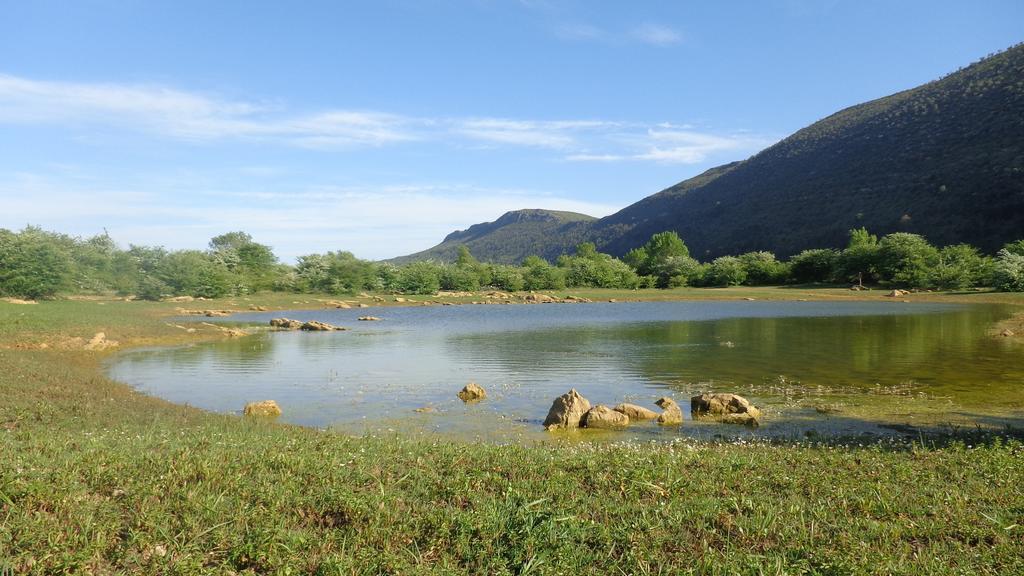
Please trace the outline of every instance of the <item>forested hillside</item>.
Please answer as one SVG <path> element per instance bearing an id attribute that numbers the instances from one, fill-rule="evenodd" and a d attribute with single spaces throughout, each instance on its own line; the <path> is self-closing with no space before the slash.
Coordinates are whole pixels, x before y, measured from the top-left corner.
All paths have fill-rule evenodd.
<path id="1" fill-rule="evenodd" d="M 676 231 L 699 259 L 764 250 L 785 258 L 808 248 L 843 247 L 850 229 L 864 227 L 880 235 L 903 231 L 922 235 L 937 246 L 968 243 L 990 254 L 1019 237 L 1024 229 L 1024 45 L 1017 45 L 931 83 L 840 111 L 811 125 L 746 160 L 713 168 L 594 222 L 532 224 L 521 229 L 497 226 L 508 217 L 452 235 L 436 248 L 401 259 L 452 258 L 456 244 L 465 243 L 479 259 L 513 263 L 532 253 L 553 260 L 584 240 L 594 242 L 600 250 L 620 257 L 660 231 Z"/>

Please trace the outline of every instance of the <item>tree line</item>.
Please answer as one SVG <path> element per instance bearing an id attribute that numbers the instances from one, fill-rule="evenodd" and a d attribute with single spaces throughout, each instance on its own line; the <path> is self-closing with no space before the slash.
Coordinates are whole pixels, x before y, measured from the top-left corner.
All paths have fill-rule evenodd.
<path id="1" fill-rule="evenodd" d="M 63 293 L 114 293 L 152 300 L 181 295 L 210 298 L 269 290 L 339 294 L 373 291 L 429 295 L 441 290 L 472 291 L 487 288 L 509 291 L 578 288 L 650 288 L 748 286 L 791 284 L 852 284 L 918 289 L 956 290 L 984 286 L 1004 291 L 1024 291 L 1024 239 L 1008 244 L 993 257 L 965 244 L 937 248 L 919 234 L 895 233 L 879 238 L 864 229 L 851 230 L 848 244 L 842 251 L 829 248 L 806 250 L 783 261 L 770 252 L 753 252 L 701 262 L 691 255 L 683 240 L 674 232 L 655 233 L 647 243 L 628 252 L 621 260 L 598 251 L 593 243 L 578 244 L 574 253 L 561 256 L 553 263 L 532 255 L 517 266 L 478 262 L 463 245 L 455 262 L 419 261 L 400 266 L 364 260 L 344 251 L 301 256 L 294 266 L 281 263 L 270 247 L 257 242 L 246 232 L 232 232 L 211 238 L 206 250 L 177 250 L 133 245 L 126 249 L 119 248 L 107 233 L 84 239 L 28 227 L 18 232 L 0 229 L 0 295 L 23 298 L 47 298 Z"/>

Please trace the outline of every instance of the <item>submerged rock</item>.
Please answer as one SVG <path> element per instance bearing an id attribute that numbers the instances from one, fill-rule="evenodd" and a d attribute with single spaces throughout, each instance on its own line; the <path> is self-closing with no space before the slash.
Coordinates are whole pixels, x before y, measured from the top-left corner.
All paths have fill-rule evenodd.
<path id="1" fill-rule="evenodd" d="M 252 402 L 246 404 L 243 412 L 245 416 L 270 417 L 276 417 L 282 414 L 281 408 L 278 405 L 274 400 L 264 400 L 266 401 Z"/>
<path id="2" fill-rule="evenodd" d="M 696 416 L 718 416 L 721 421 L 729 423 L 736 423 L 748 425 L 757 425 L 762 413 L 746 399 L 735 394 L 727 393 L 706 393 L 691 398 L 691 412 Z"/>
<path id="3" fill-rule="evenodd" d="M 625 415 L 631 420 L 646 420 L 657 419 L 659 415 L 657 412 L 638 405 L 627 403 L 623 403 L 616 406 L 614 410 Z"/>
<path id="4" fill-rule="evenodd" d="M 582 417 L 580 422 L 581 426 L 588 428 L 599 428 L 603 429 L 616 428 L 622 428 L 629 425 L 630 419 L 627 415 L 603 405 L 597 405 L 586 412 Z"/>
<path id="5" fill-rule="evenodd" d="M 591 408 L 590 402 L 575 390 L 575 388 L 555 399 L 543 424 L 548 430 L 577 428 L 583 415 Z"/>
<path id="6" fill-rule="evenodd" d="M 469 382 L 458 394 L 458 397 L 464 402 L 478 401 L 484 399 L 487 395 L 485 389 L 479 385 L 473 382 Z"/>

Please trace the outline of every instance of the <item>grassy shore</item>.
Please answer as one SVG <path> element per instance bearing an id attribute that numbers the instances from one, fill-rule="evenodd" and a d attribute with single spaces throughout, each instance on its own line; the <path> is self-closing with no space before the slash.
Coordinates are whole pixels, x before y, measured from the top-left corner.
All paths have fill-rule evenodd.
<path id="1" fill-rule="evenodd" d="M 19 305 L 0 302 L 0 568 L 8 564 L 18 573 L 268 573 L 681 574 L 1024 574 L 1024 446 L 1018 440 L 994 435 L 930 438 L 905 443 L 713 444 L 493 446 L 444 442 L 428 437 L 353 437 L 208 413 L 147 397 L 102 376 L 102 361 L 111 350 L 225 337 L 218 327 L 167 321 L 179 309 L 311 308 L 329 306 L 334 297 L 272 294 L 210 302 L 162 303 L 84 300 Z M 597 300 L 740 298 L 771 299 L 886 299 L 881 291 L 769 288 L 661 291 L 581 291 L 573 294 Z M 1019 294 L 914 294 L 907 299 L 1023 304 Z M 82 349 L 100 331 L 120 346 L 103 351 Z M 437 297 L 412 297 L 413 302 L 397 303 L 390 296 L 385 303 L 349 297 L 351 303 L 407 305 Z M 471 303 L 479 296 L 456 296 L 446 300 Z"/>

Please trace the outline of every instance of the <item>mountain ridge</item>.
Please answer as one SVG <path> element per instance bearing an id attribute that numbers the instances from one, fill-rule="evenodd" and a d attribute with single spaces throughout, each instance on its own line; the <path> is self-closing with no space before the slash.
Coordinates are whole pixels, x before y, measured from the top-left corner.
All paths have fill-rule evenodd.
<path id="1" fill-rule="evenodd" d="M 849 229 L 863 227 L 878 235 L 901 231 L 919 233 L 938 245 L 969 243 L 991 254 L 1005 243 L 1024 236 L 1024 44 L 1018 44 L 926 84 L 840 110 L 801 129 L 747 159 L 715 167 L 658 192 L 599 220 L 577 221 L 564 229 L 550 228 L 535 253 L 550 259 L 571 251 L 579 241 L 593 241 L 603 251 L 620 256 L 662 230 L 676 230 L 699 259 L 765 249 L 785 258 L 807 248 L 842 247 Z M 515 261 L 485 234 L 475 236 L 470 251 L 481 260 Z"/>

